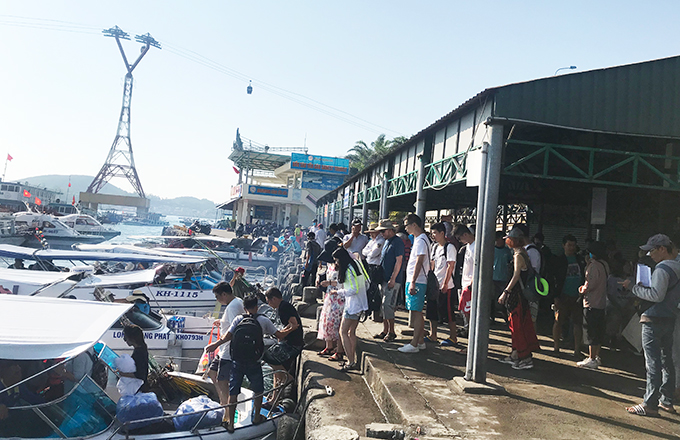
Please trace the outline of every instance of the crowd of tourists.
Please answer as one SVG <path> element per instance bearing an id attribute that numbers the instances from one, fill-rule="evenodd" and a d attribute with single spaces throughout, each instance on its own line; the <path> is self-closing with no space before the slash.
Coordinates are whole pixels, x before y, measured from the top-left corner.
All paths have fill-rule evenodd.
<path id="1" fill-rule="evenodd" d="M 680 259 L 678 249 L 666 235 L 656 234 L 640 247 L 635 260 L 626 260 L 614 242 L 587 241 L 580 243 L 571 233 L 561 238 L 562 250 L 553 253 L 540 232 L 531 237 L 525 224 L 517 224 L 508 231 L 496 231 L 493 272 L 493 291 L 480 293 L 492 298 L 488 316 L 493 325 L 510 327 L 511 352 L 499 361 L 519 370 L 534 368 L 532 354 L 540 349 L 537 333 L 537 322 L 551 324 L 554 351 L 559 354 L 567 345 L 573 352 L 575 367 L 597 370 L 602 364 L 601 346 L 637 352 L 634 342 L 626 342 L 623 330 L 633 328 L 641 337 L 647 372 L 647 385 L 643 403 L 626 408 L 633 415 L 657 415 L 659 410 L 674 412 L 673 398 L 680 390 L 676 389 L 676 368 L 673 362 L 673 337 L 680 298 Z M 384 329 L 373 338 L 386 342 L 396 341 L 395 312 L 400 306 L 408 311 L 413 331 L 411 340 L 397 349 L 401 352 L 415 354 L 425 349 L 427 343 L 454 347 L 457 353 L 466 354 L 466 348 L 457 338 L 467 336 L 471 307 L 474 258 L 476 247 L 474 228 L 463 224 L 452 224 L 452 216 L 444 216 L 426 230 L 423 219 L 410 213 L 400 224 L 385 218 L 363 230 L 361 220 L 353 220 L 350 230 L 343 224 L 316 224 L 308 231 L 303 258 L 305 266 L 304 284 L 322 289 L 324 301 L 318 324 L 318 338 L 325 341 L 325 347 L 318 354 L 339 362 L 343 371 L 359 369 L 356 354 L 356 328 L 360 321 L 369 317 L 382 322 Z M 635 279 L 641 265 L 650 269 L 650 280 Z M 439 324 L 444 324 L 447 331 L 440 337 Z M 676 357 L 680 355 L 676 339 Z"/>

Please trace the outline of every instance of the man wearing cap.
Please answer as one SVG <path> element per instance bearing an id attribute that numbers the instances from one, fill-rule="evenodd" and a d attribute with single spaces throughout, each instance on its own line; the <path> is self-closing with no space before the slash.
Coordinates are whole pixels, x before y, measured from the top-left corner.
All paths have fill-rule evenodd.
<path id="1" fill-rule="evenodd" d="M 383 331 L 373 337 L 377 339 L 382 339 L 386 342 L 390 342 L 396 340 L 396 335 L 394 327 L 396 305 L 400 288 L 403 283 L 403 279 L 404 273 L 402 269 L 402 263 L 404 256 L 404 244 L 401 238 L 396 235 L 396 230 L 390 219 L 384 219 L 379 222 L 378 227 L 374 229 L 381 233 L 384 239 L 384 244 L 381 251 L 380 262 L 383 272 L 383 281 L 381 285 L 381 291 L 382 301 L 381 310 L 383 318 Z"/>
<path id="2" fill-rule="evenodd" d="M 370 280 L 370 285 L 367 293 L 369 301 L 369 305 L 373 305 L 375 307 L 368 307 L 374 312 L 373 317 L 376 322 L 382 321 L 377 303 L 380 299 L 379 287 L 382 283 L 383 279 L 383 270 L 380 265 L 380 261 L 382 250 L 385 240 L 380 231 L 376 230 L 378 223 L 373 221 L 365 232 L 371 237 L 368 243 L 362 250 L 362 256 L 368 265 L 367 270 Z"/>
<path id="3" fill-rule="evenodd" d="M 673 334 L 680 301 L 680 262 L 674 260 L 673 244 L 667 235 L 658 234 L 649 238 L 646 244 L 639 247 L 644 251 L 648 251 L 650 256 L 657 264 L 652 274 L 650 286 L 639 284 L 632 286 L 632 293 L 639 298 L 643 299 L 649 307 L 642 313 L 640 320 L 642 327 L 642 342 L 646 365 L 646 390 L 643 403 L 626 408 L 629 413 L 644 416 L 658 416 L 658 409 L 674 413 L 673 400 L 676 379 L 672 356 Z M 629 279 L 622 282 L 624 288 L 628 289 L 632 284 Z"/>
<path id="4" fill-rule="evenodd" d="M 361 257 L 363 249 L 368 244 L 369 240 L 367 236 L 361 233 L 362 227 L 362 223 L 360 219 L 355 219 L 352 223 L 351 233 L 344 236 L 343 241 L 343 246 L 355 259 L 357 254 Z"/>

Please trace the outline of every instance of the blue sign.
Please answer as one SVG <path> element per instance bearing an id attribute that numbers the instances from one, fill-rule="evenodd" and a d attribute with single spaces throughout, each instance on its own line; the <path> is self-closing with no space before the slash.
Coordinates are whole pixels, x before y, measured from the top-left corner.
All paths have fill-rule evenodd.
<path id="1" fill-rule="evenodd" d="M 326 190 L 328 191 L 336 189 L 344 183 L 344 179 L 342 176 L 336 175 L 323 174 L 314 172 L 304 172 L 302 175 L 301 187 L 307 189 L 313 189 Z"/>
<path id="2" fill-rule="evenodd" d="M 291 169 L 309 170 L 323 173 L 343 175 L 349 175 L 349 159 L 321 156 L 315 156 L 296 153 L 292 153 L 291 158 Z"/>
<path id="3" fill-rule="evenodd" d="M 286 188 L 267 187 L 263 186 L 249 185 L 248 192 L 253 195 L 259 195 L 281 197 L 288 197 L 288 189 Z"/>

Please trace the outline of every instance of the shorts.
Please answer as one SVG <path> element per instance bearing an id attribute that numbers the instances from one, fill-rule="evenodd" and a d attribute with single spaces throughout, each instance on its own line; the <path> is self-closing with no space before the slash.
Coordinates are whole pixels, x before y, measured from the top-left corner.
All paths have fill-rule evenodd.
<path id="1" fill-rule="evenodd" d="M 584 339 L 587 345 L 602 345 L 606 331 L 605 309 L 584 308 L 583 312 L 584 320 L 583 326 L 584 330 Z"/>
<path id="2" fill-rule="evenodd" d="M 231 371 L 233 366 L 232 360 L 228 359 L 222 359 L 216 356 L 211 363 L 209 369 L 213 371 L 217 372 L 217 380 L 222 381 L 229 380 Z"/>
<path id="3" fill-rule="evenodd" d="M 426 319 L 428 320 L 453 323 L 455 320 L 455 310 L 458 309 L 456 299 L 454 296 L 453 289 L 447 289 L 447 291 L 440 291 L 436 300 L 432 300 L 428 299 L 426 310 Z"/>
<path id="4" fill-rule="evenodd" d="M 409 291 L 411 283 L 406 281 L 405 288 L 405 298 L 406 306 L 407 310 L 411 311 L 422 312 L 424 307 L 425 301 L 425 297 L 427 288 L 427 284 L 423 283 L 415 283 L 416 293 L 415 295 L 411 295 Z"/>
<path id="5" fill-rule="evenodd" d="M 388 288 L 388 283 L 386 282 L 381 284 L 382 305 L 381 307 L 383 319 L 395 319 L 395 312 L 398 296 L 400 290 L 401 284 L 396 282 L 392 289 Z"/>
<path id="6" fill-rule="evenodd" d="M 291 345 L 285 341 L 280 341 L 271 346 L 263 353 L 263 361 L 270 365 L 282 365 L 284 368 L 289 369 L 293 361 L 300 355 L 302 348 L 298 348 Z"/>
<path id="7" fill-rule="evenodd" d="M 554 298 L 555 308 L 555 320 L 561 325 L 567 322 L 571 318 L 573 321 L 573 325 L 583 326 L 583 318 L 584 314 L 582 301 L 580 296 L 568 296 L 564 294 Z"/>
<path id="8" fill-rule="evenodd" d="M 356 321 L 360 320 L 360 317 L 361 313 L 357 314 L 351 314 L 346 311 L 344 311 L 343 314 L 343 319 L 345 319 L 356 320 Z"/>
<path id="9" fill-rule="evenodd" d="M 250 363 L 241 363 L 233 362 L 229 386 L 229 390 L 230 396 L 237 396 L 240 392 L 244 376 L 246 376 L 250 383 L 250 390 L 257 394 L 264 392 L 264 383 L 261 363 L 258 361 Z"/>

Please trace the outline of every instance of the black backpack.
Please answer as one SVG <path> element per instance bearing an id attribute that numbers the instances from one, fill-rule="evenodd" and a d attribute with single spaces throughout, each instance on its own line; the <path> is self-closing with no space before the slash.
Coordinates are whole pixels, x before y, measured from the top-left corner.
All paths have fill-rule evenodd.
<path id="1" fill-rule="evenodd" d="M 264 345 L 262 328 L 257 320 L 257 315 L 243 314 L 244 318 L 239 323 L 234 330 L 230 346 L 230 354 L 233 361 L 244 363 L 249 363 L 259 361 L 264 352 Z"/>

